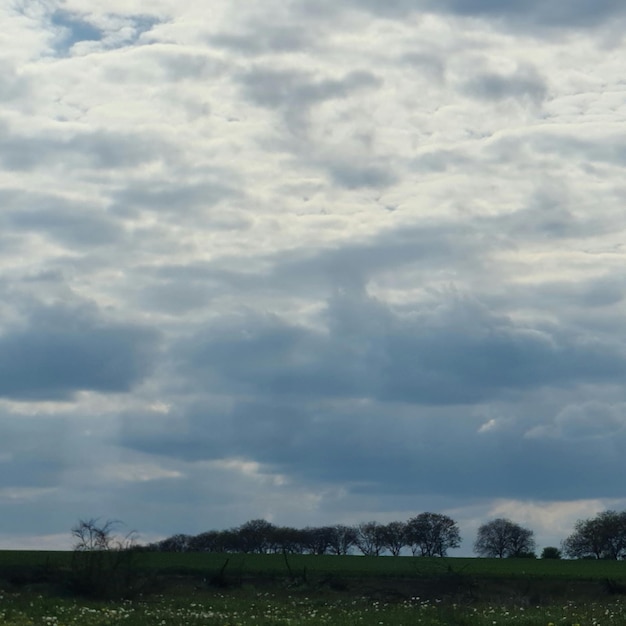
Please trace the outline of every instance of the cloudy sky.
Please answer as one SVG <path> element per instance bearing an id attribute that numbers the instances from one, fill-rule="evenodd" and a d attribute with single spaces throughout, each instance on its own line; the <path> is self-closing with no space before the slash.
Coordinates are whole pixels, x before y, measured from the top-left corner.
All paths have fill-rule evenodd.
<path id="1" fill-rule="evenodd" d="M 625 4 L 620 0 L 344 0 L 264 0 L 260 2 L 177 0 L 7 0 L 0 11 L 0 547 L 65 547 L 70 528 L 81 517 L 121 518 L 145 540 L 235 526 L 255 517 L 293 526 L 403 520 L 425 511 L 447 512 L 460 522 L 467 555 L 478 523 L 504 515 L 534 528 L 539 545 L 558 545 L 577 519 L 607 508 L 626 508 L 623 473 L 626 444 L 625 256 L 626 147 Z"/>

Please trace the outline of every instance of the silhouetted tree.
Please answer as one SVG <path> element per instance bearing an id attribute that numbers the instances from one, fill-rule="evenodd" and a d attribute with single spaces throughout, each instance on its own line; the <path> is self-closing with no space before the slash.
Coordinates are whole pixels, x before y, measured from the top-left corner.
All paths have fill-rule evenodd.
<path id="1" fill-rule="evenodd" d="M 307 553 L 320 555 L 325 554 L 329 549 L 332 538 L 332 527 L 307 527 L 301 532 L 303 547 Z"/>
<path id="2" fill-rule="evenodd" d="M 359 524 L 356 528 L 357 537 L 356 540 L 356 545 L 363 555 L 368 556 L 379 556 L 384 546 L 382 526 L 378 522 L 372 521 Z"/>
<path id="3" fill-rule="evenodd" d="M 413 555 L 419 554 L 426 557 L 437 556 L 441 557 L 446 556 L 448 549 L 459 548 L 461 541 L 460 532 L 457 524 L 453 519 L 446 515 L 435 513 L 425 512 L 407 521 L 406 530 L 407 543 L 411 548 Z"/>
<path id="4" fill-rule="evenodd" d="M 573 533 L 563 541 L 563 550 L 568 557 L 575 558 L 596 558 L 617 559 L 626 557 L 626 512 L 618 512 L 610 510 L 598 514 L 595 518 L 578 520 L 575 525 Z"/>
<path id="5" fill-rule="evenodd" d="M 338 524 L 332 527 L 332 532 L 330 537 L 329 552 L 336 555 L 346 555 L 350 553 L 352 547 L 356 546 L 357 538 L 357 531 L 355 527 Z"/>
<path id="6" fill-rule="evenodd" d="M 177 534 L 160 541 L 156 544 L 158 551 L 169 552 L 185 552 L 189 551 L 193 540 L 193 536 L 184 534 Z"/>
<path id="7" fill-rule="evenodd" d="M 399 556 L 403 548 L 406 544 L 406 525 L 404 522 L 394 521 L 380 527 L 380 531 L 382 535 L 382 546 L 390 552 L 394 556 Z"/>
<path id="8" fill-rule="evenodd" d="M 477 536 L 474 546 L 474 551 L 480 556 L 494 558 L 517 557 L 534 553 L 535 547 L 534 532 L 515 523 L 505 518 L 499 518 L 486 523 L 479 527 Z"/>
<path id="9" fill-rule="evenodd" d="M 272 551 L 274 544 L 276 527 L 271 523 L 262 519 L 255 519 L 245 523 L 236 530 L 240 545 L 240 551 L 246 553 L 266 553 Z"/>

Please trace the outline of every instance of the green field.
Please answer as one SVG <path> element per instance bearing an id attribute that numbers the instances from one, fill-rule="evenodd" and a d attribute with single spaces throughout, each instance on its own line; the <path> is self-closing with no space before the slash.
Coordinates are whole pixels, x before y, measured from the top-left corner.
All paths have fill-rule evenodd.
<path id="1" fill-rule="evenodd" d="M 336 575 L 350 577 L 420 577 L 436 575 L 448 572 L 483 577 L 530 578 L 544 578 L 568 580 L 599 580 L 603 579 L 626 580 L 626 561 L 598 560 L 564 560 L 396 557 L 386 556 L 379 557 L 314 555 L 289 555 L 285 558 L 282 554 L 231 554 L 140 552 L 136 554 L 136 565 L 142 569 L 165 572 L 192 573 L 213 572 L 219 570 L 228 560 L 227 571 L 244 575 L 274 577 L 289 575 L 289 571 L 301 573 L 305 570 L 311 576 Z M 23 566 L 53 566 L 70 567 L 72 552 L 18 551 L 0 551 L 0 569 Z"/>
<path id="2" fill-rule="evenodd" d="M 523 626 L 618 626 L 626 623 L 626 562 L 456 558 L 436 559 L 404 557 L 310 556 L 180 553 L 135 553 L 132 565 L 138 576 L 149 581 L 149 585 L 131 599 L 94 600 L 73 594 L 62 582 L 72 566 L 72 553 L 0 551 L 0 624 L 7 626 L 81 625 L 88 626 L 171 626 L 175 625 L 246 626 L 287 626 L 329 624 L 340 626 L 408 625 L 441 626 L 487 626 L 516 624 Z M 213 584 L 220 573 L 223 586 Z"/>

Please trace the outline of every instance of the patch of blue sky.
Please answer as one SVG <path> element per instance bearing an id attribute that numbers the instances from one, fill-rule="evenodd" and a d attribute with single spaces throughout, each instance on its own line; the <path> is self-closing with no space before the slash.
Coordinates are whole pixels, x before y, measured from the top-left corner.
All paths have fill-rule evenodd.
<path id="1" fill-rule="evenodd" d="M 74 15 L 62 10 L 58 10 L 51 16 L 51 24 L 62 29 L 62 37 L 60 37 L 57 46 L 57 52 L 62 55 L 67 54 L 75 44 L 84 41 L 100 41 L 103 37 L 103 32 L 98 28 Z"/>
<path id="2" fill-rule="evenodd" d="M 58 10 L 52 15 L 51 20 L 52 25 L 61 29 L 61 34 L 57 41 L 56 50 L 61 57 L 68 54 L 74 45 L 86 41 L 93 41 L 102 42 L 105 48 L 114 48 L 120 46 L 120 38 L 114 38 L 115 44 L 111 46 L 111 41 L 107 41 L 109 33 L 83 19 L 79 16 L 66 11 Z M 123 45 L 131 45 L 137 42 L 142 34 L 149 31 L 155 24 L 159 23 L 159 19 L 146 15 L 139 15 L 123 19 L 124 22 L 133 28 L 128 28 L 123 39 Z"/>

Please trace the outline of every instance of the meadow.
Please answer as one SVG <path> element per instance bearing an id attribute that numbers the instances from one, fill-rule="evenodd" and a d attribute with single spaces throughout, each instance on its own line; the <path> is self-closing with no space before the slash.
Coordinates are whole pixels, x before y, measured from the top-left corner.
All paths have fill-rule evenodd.
<path id="1" fill-rule="evenodd" d="M 137 573 L 150 578 L 150 586 L 130 599 L 97 600 L 73 595 L 61 584 L 57 575 L 72 565 L 72 553 L 18 552 L 0 552 L 0 624 L 9 626 L 78 625 L 92 626 L 125 624 L 130 626 L 167 625 L 274 626 L 306 624 L 364 625 L 487 626 L 514 624 L 525 626 L 626 625 L 626 586 L 626 563 L 614 561 L 551 561 L 524 559 L 429 559 L 405 557 L 313 556 L 254 555 L 137 553 Z"/>

